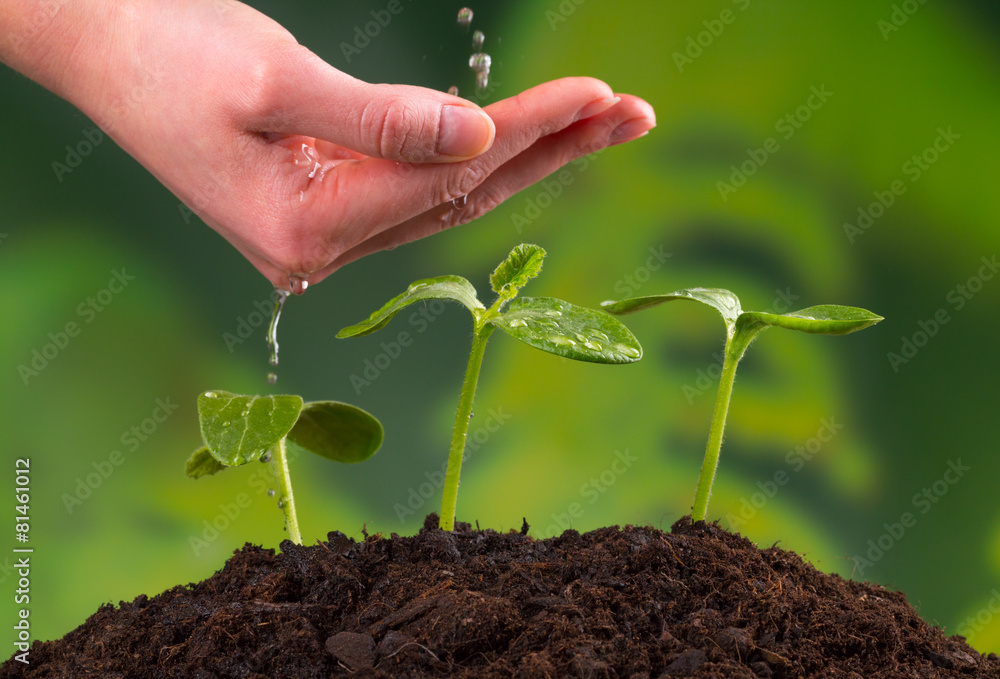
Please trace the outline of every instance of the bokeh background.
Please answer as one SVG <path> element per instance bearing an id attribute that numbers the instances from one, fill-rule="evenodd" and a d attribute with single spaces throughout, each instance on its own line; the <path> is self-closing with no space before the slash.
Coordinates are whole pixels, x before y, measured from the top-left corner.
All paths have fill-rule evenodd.
<path id="1" fill-rule="evenodd" d="M 368 463 L 347 468 L 302 455 L 292 463 L 304 536 L 310 543 L 330 531 L 413 534 L 441 499 L 439 483 L 469 339 L 470 319 L 453 305 L 421 325 L 400 315 L 386 332 L 347 342 L 333 339 L 337 330 L 364 317 L 416 277 L 461 274 L 485 291 L 489 272 L 518 241 L 537 242 L 550 252 L 543 273 L 525 292 L 594 305 L 605 299 L 701 285 L 732 288 L 750 309 L 779 311 L 826 302 L 862 306 L 886 316 L 876 328 L 841 339 L 766 332 L 742 364 L 710 514 L 765 546 L 778 540 L 822 569 L 904 590 L 926 620 L 967 636 L 980 651 L 1000 651 L 1000 514 L 997 452 L 1000 213 L 996 160 L 1000 155 L 1000 17 L 994 2 L 723 0 L 697 3 L 526 0 L 472 5 L 494 63 L 490 101 L 560 76 L 591 74 L 653 103 L 660 124 L 647 138 L 574 163 L 562 180 L 535 185 L 472 225 L 355 263 L 288 304 L 281 325 L 280 392 L 356 403 L 384 419 L 384 448 Z M 66 103 L 7 69 L 0 71 L 4 141 L 0 159 L 0 407 L 3 514 L 12 511 L 15 458 L 31 458 L 32 619 L 35 639 L 59 638 L 100 606 L 206 578 L 245 540 L 276 548 L 283 536 L 280 514 L 265 491 L 264 465 L 194 481 L 183 476 L 183 462 L 200 441 L 194 399 L 207 388 L 266 393 L 265 279 L 109 139 L 94 146 L 68 174 L 53 168 L 92 134 L 93 123 Z M 708 307 L 677 303 L 625 319 L 647 350 L 642 363 L 624 368 L 578 364 L 535 352 L 498 334 L 485 361 L 459 503 L 459 518 L 502 531 L 530 523 L 534 535 L 628 523 L 668 527 L 689 510 L 714 397 L 723 324 Z M 386 2 L 253 2 L 331 63 L 361 78 L 471 91 L 469 35 L 455 26 L 458 3 L 403 0 L 403 11 L 348 60 L 344 50 Z M 0 649 L 11 654 L 14 538 L 11 522 L 0 540 Z M 82 329 L 34 375 L 20 371 L 70 323 Z M 385 346 L 402 330 L 415 340 L 386 365 Z M 101 295 L 117 271 L 134 277 L 121 292 Z M 80 312 L 90 297 L 104 300 L 99 312 Z"/>

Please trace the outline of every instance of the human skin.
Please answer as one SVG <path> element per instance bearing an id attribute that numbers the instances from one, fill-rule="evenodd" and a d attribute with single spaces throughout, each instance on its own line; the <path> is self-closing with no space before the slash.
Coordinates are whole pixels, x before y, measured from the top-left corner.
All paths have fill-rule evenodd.
<path id="1" fill-rule="evenodd" d="M 656 124 L 653 109 L 638 97 L 616 93 L 606 84 L 593 78 L 567 78 L 548 82 L 481 109 L 469 100 L 414 86 L 364 83 L 326 64 L 277 23 L 252 8 L 232 0 L 21 0 L 0 5 L 0 60 L 77 106 L 211 227 L 233 244 L 275 287 L 289 289 L 292 275 L 314 284 L 359 257 L 421 238 L 472 220 L 576 158 L 644 135 Z"/>

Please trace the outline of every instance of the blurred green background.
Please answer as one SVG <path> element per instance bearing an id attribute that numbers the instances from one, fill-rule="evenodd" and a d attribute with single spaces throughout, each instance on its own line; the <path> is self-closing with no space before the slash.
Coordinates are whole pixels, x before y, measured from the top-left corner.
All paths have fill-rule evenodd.
<path id="1" fill-rule="evenodd" d="M 996 434 L 1000 279 L 990 265 L 1000 251 L 1000 196 L 997 190 L 1000 19 L 995 3 L 718 1 L 693 3 L 527 0 L 472 6 L 493 58 L 494 101 L 558 76 L 592 75 L 654 104 L 659 125 L 647 138 L 569 165 L 569 178 L 532 186 L 474 224 L 353 264 L 287 305 L 281 326 L 280 392 L 354 402 L 384 419 L 386 444 L 370 463 L 346 468 L 303 456 L 292 462 L 304 538 L 310 543 L 330 531 L 411 534 L 441 501 L 434 478 L 444 461 L 469 339 L 470 319 L 453 305 L 421 326 L 400 315 L 387 332 L 352 341 L 335 341 L 335 331 L 366 316 L 416 277 L 462 274 L 484 291 L 491 268 L 519 241 L 537 242 L 549 250 L 544 273 L 525 291 L 594 306 L 605 299 L 701 285 L 732 288 L 750 309 L 779 311 L 826 302 L 864 306 L 887 318 L 873 329 L 841 339 L 769 331 L 742 362 L 710 515 L 764 545 L 779 541 L 825 570 L 902 589 L 926 620 L 967 636 L 980 651 L 1000 651 L 1000 515 Z M 199 443 L 195 396 L 208 388 L 265 393 L 265 320 L 257 309 L 270 287 L 230 246 L 196 219 L 186 221 L 176 199 L 111 141 L 100 142 L 70 174 L 53 171 L 94 124 L 71 106 L 5 68 L 0 71 L 4 148 L 0 156 L 0 350 L 5 367 L 0 378 L 4 507 L 12 508 L 14 458 L 31 458 L 32 621 L 35 639 L 62 637 L 101 605 L 206 578 L 245 540 L 275 548 L 282 538 L 281 515 L 266 495 L 263 465 L 193 482 L 183 475 L 184 460 Z M 563 529 L 576 502 L 575 529 L 631 523 L 665 528 L 689 511 L 713 402 L 723 324 L 708 308 L 678 303 L 625 319 L 647 350 L 643 362 L 623 368 L 571 363 L 497 336 L 491 343 L 482 374 L 458 518 L 503 531 L 528 521 L 539 538 Z M 253 2 L 331 63 L 362 79 L 471 90 L 468 35 L 455 27 L 456 3 L 403 1 L 404 11 L 348 61 L 343 50 L 385 2 Z M 14 535 L 0 536 L 0 650 L 12 653 Z M 403 329 L 416 339 L 368 384 L 351 384 Z M 46 347 L 71 321 L 82 330 L 63 347 Z M 116 273 L 135 277 L 116 295 L 101 294 Z M 36 375 L 26 375 L 36 350 L 53 356 Z M 80 312 L 92 296 L 102 310 Z"/>

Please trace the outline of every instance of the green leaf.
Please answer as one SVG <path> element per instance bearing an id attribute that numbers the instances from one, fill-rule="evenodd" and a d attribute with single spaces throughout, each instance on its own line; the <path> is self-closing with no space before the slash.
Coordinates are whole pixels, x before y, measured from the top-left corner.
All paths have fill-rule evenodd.
<path id="1" fill-rule="evenodd" d="M 500 264 L 492 274 L 490 280 L 492 288 L 504 301 L 514 298 L 520 289 L 529 281 L 540 273 L 546 252 L 539 246 L 531 244 L 520 244 L 513 249 L 505 261 Z"/>
<path id="2" fill-rule="evenodd" d="M 208 391 L 198 397 L 199 418 L 203 438 L 213 457 L 224 465 L 237 466 L 257 460 L 270 448 L 287 435 L 298 419 L 303 403 L 299 396 L 289 395 L 259 396 L 238 395 L 223 391 Z"/>
<path id="3" fill-rule="evenodd" d="M 713 307 L 720 313 L 728 326 L 734 324 L 742 312 L 739 300 L 735 294 L 725 289 L 709 288 L 691 288 L 660 295 L 654 295 L 639 297 L 618 301 L 607 301 L 602 303 L 602 308 L 609 313 L 620 315 L 630 313 L 671 301 L 680 300 L 687 300 L 698 301 Z"/>
<path id="4" fill-rule="evenodd" d="M 740 331 L 758 331 L 771 326 L 785 328 L 813 334 L 844 335 L 864 329 L 880 322 L 883 318 L 871 312 L 861 308 L 833 305 L 820 305 L 785 314 L 774 314 L 759 312 L 744 312 L 738 320 Z"/>
<path id="5" fill-rule="evenodd" d="M 513 300 L 507 311 L 490 321 L 509 335 L 531 346 L 554 354 L 581 361 L 622 364 L 638 361 L 642 355 L 641 345 L 632 334 L 621 322 L 604 312 L 573 305 L 558 299 L 525 297 Z"/>
<path id="6" fill-rule="evenodd" d="M 187 476 L 196 479 L 206 475 L 212 475 L 226 468 L 227 467 L 213 457 L 208 447 L 202 447 L 195 451 L 187 461 L 185 469 Z"/>
<path id="7" fill-rule="evenodd" d="M 411 284 L 406 291 L 390 300 L 380 309 L 370 315 L 368 319 L 357 324 L 342 329 L 335 335 L 339 338 L 356 337 L 372 333 L 382 328 L 398 313 L 409 305 L 422 300 L 437 299 L 456 301 L 462 304 L 475 314 L 485 308 L 478 299 L 474 287 L 465 279 L 459 276 L 448 275 L 439 277 L 419 280 Z"/>
<path id="8" fill-rule="evenodd" d="M 288 439 L 303 448 L 322 457 L 341 463 L 357 463 L 368 459 L 377 452 L 383 440 L 384 432 L 380 421 L 367 412 L 353 405 L 332 401 L 306 402 L 296 423 L 288 434 Z"/>

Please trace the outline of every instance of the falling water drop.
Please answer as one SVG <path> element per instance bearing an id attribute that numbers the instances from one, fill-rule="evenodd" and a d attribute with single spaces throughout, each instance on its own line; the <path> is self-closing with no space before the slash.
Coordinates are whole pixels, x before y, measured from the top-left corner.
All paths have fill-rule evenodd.
<path id="1" fill-rule="evenodd" d="M 453 85 L 447 90 L 447 93 L 453 96 L 458 96 L 459 94 L 459 89 L 458 87 Z"/>
<path id="2" fill-rule="evenodd" d="M 488 85 L 489 81 L 489 71 L 479 71 L 476 75 L 476 85 L 477 91 L 481 91 L 486 89 Z"/>
<path id="3" fill-rule="evenodd" d="M 481 51 L 484 43 L 485 37 L 483 31 L 477 30 L 473 33 L 472 42 L 472 46 L 473 50 L 477 52 Z"/>
<path id="4" fill-rule="evenodd" d="M 467 29 L 471 24 L 473 17 L 473 11 L 469 8 L 466 7 L 459 10 L 457 20 L 459 25 Z"/>
<path id="5" fill-rule="evenodd" d="M 266 376 L 267 383 L 272 385 L 276 383 L 278 378 L 277 374 L 273 372 L 269 372 Z"/>
<path id="6" fill-rule="evenodd" d="M 296 295 L 302 295 L 308 287 L 308 281 L 306 276 L 302 275 L 289 275 L 289 281 L 292 293 Z"/>
<path id="7" fill-rule="evenodd" d="M 478 72 L 484 71 L 488 73 L 491 67 L 491 58 L 489 54 L 478 52 L 471 55 L 469 61 L 469 67 Z"/>
<path id="8" fill-rule="evenodd" d="M 281 290 L 276 288 L 274 307 L 266 338 L 270 354 L 269 361 L 270 365 L 274 366 L 278 365 L 278 353 L 279 347 L 276 336 L 278 324 L 283 306 L 289 294 L 289 291 Z"/>

